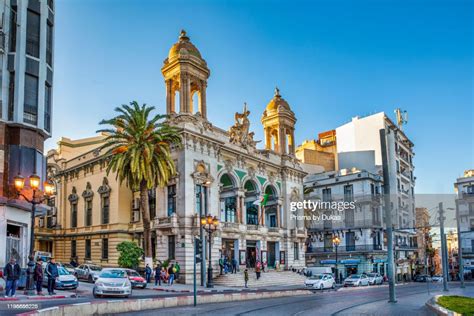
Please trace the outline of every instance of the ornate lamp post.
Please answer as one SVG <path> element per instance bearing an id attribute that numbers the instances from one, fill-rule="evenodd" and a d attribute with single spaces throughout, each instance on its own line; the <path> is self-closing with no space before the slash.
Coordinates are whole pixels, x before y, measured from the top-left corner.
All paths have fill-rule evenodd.
<path id="1" fill-rule="evenodd" d="M 335 257 L 336 261 L 335 266 L 335 272 L 336 276 L 335 281 L 336 279 L 336 284 L 340 283 L 339 282 L 338 265 L 338 247 L 340 243 L 340 239 L 338 236 L 334 236 L 332 240 L 333 244 L 335 247 Z"/>
<path id="2" fill-rule="evenodd" d="M 212 264 L 211 254 L 212 248 L 211 249 L 212 234 L 215 230 L 216 231 L 219 224 L 219 219 L 215 216 L 213 217 L 209 214 L 206 216 L 201 217 L 200 221 L 203 228 L 208 234 L 208 243 L 209 243 L 208 247 L 209 251 L 208 260 L 208 280 L 207 285 L 208 289 L 213 287 L 212 274 L 212 269 L 213 271 Z"/>
<path id="3" fill-rule="evenodd" d="M 27 276 L 25 291 L 25 294 L 32 295 L 35 293 L 35 287 L 33 277 L 35 264 L 34 259 L 34 225 L 36 205 L 43 203 L 46 199 L 54 194 L 54 184 L 48 180 L 44 182 L 44 192 L 39 192 L 40 182 L 40 177 L 34 174 L 29 177 L 29 186 L 32 191 L 32 197 L 29 198 L 20 192 L 24 189 L 25 179 L 20 175 L 14 177 L 13 182 L 17 195 L 22 197 L 25 200 L 32 205 L 31 212 L 30 241 Z"/>

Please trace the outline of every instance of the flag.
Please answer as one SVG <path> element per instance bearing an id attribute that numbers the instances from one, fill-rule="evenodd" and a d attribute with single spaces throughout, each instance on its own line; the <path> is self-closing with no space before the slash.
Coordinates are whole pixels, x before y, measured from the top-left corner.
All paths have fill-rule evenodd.
<path id="1" fill-rule="evenodd" d="M 253 202 L 253 205 L 259 205 L 263 207 L 264 206 L 268 203 L 267 202 L 269 194 L 265 194 L 261 196 L 257 200 Z"/>

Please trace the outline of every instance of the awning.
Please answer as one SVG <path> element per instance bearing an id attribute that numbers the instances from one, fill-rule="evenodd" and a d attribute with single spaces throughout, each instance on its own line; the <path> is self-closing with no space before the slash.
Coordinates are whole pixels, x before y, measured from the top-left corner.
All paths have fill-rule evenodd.
<path id="1" fill-rule="evenodd" d="M 340 263 L 345 264 L 358 264 L 362 261 L 359 259 L 344 259 L 346 260 L 341 260 Z"/>
<path id="2" fill-rule="evenodd" d="M 336 264 L 336 260 L 332 260 L 330 259 L 328 260 L 322 260 L 321 259 L 320 264 Z"/>
<path id="3" fill-rule="evenodd" d="M 376 258 L 377 259 L 373 259 L 373 263 L 384 263 L 388 260 L 385 259 L 382 259 Z"/>

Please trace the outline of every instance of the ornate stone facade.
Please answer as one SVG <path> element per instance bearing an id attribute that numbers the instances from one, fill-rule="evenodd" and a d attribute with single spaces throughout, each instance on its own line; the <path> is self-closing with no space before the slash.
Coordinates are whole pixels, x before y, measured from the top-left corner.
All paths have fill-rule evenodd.
<path id="1" fill-rule="evenodd" d="M 167 93 L 167 105 L 168 123 L 180 131 L 182 138 L 182 147 L 171 150 L 178 172 L 165 188 L 159 188 L 150 194 L 153 223 L 153 243 L 157 260 L 171 259 L 181 264 L 180 278 L 186 282 L 192 282 L 193 260 L 193 238 L 200 234 L 199 217 L 206 214 L 217 216 L 221 223 L 213 238 L 212 248 L 214 271 L 218 272 L 218 260 L 220 256 L 234 257 L 241 263 L 240 267 L 253 266 L 256 260 L 266 261 L 269 267 L 300 267 L 304 265 L 304 243 L 306 236 L 303 220 L 298 221 L 291 219 L 289 207 L 290 199 L 302 195 L 304 173 L 294 155 L 294 148 L 290 142 L 287 150 L 257 149 L 253 134 L 249 129 L 249 111 L 245 105 L 243 112 L 235 114 L 235 124 L 227 131 L 217 127 L 207 120 L 205 92 L 210 72 L 200 53 L 183 31 L 178 42 L 171 49 L 162 69 Z M 142 227 L 134 207 L 134 196 L 127 187 L 118 185 L 114 175 L 105 176 L 107 158 L 99 149 L 103 136 L 75 141 L 62 139 L 58 151 L 51 151 L 48 157 L 49 167 L 58 183 L 58 226 L 53 230 L 46 232 L 39 228 L 39 236 L 51 236 L 55 243 L 53 249 L 59 261 L 70 260 L 72 243 L 76 243 L 77 255 L 82 263 L 87 251 L 87 239 L 93 239 L 92 244 L 100 246 L 104 239 L 109 239 L 109 259 L 101 258 L 100 247 L 93 247 L 91 260 L 108 266 L 116 264 L 115 245 L 122 240 L 141 239 Z M 271 125 L 264 125 L 293 135 L 295 117 L 285 100 L 286 105 L 283 111 L 265 111 Z M 78 195 L 92 191 L 92 225 L 84 225 L 87 215 L 87 199 Z M 102 224 L 104 208 L 103 196 L 109 196 L 109 224 Z M 77 211 L 77 227 L 71 227 L 71 215 Z M 269 197 L 266 206 L 261 206 L 258 202 L 265 194 Z M 198 105 L 192 104 L 192 93 L 200 94 Z M 180 94 L 180 108 L 175 107 L 176 94 Z M 284 100 L 278 95 L 279 100 L 272 99 L 271 104 Z"/>

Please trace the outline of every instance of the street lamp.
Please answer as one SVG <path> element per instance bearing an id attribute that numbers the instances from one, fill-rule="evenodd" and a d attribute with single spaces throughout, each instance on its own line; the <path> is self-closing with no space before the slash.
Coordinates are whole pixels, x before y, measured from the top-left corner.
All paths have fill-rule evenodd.
<path id="1" fill-rule="evenodd" d="M 335 267 L 336 282 L 337 284 L 339 283 L 338 266 L 338 247 L 340 243 L 340 238 L 336 235 L 335 235 L 332 240 L 333 244 L 335 247 L 335 260 L 336 258 Z"/>
<path id="2" fill-rule="evenodd" d="M 54 194 L 54 184 L 49 180 L 45 181 L 43 185 L 43 194 L 37 195 L 37 191 L 39 191 L 41 179 L 38 175 L 32 174 L 29 178 L 29 186 L 32 191 L 32 195 L 30 199 L 21 192 L 24 188 L 25 184 L 25 179 L 20 175 L 15 176 L 13 179 L 13 184 L 18 197 L 21 196 L 25 200 L 32 205 L 31 212 L 30 241 L 28 262 L 27 279 L 25 289 L 25 294 L 32 295 L 35 293 L 35 288 L 33 278 L 35 264 L 34 259 L 34 225 L 36 205 L 43 203 L 46 199 Z"/>
<path id="3" fill-rule="evenodd" d="M 201 225 L 203 228 L 208 234 L 209 251 L 208 270 L 208 280 L 207 285 L 208 289 L 213 287 L 212 274 L 212 269 L 211 250 L 212 233 L 217 230 L 217 226 L 219 225 L 219 221 L 217 217 L 214 216 L 214 217 L 209 214 L 206 216 L 201 217 L 200 221 Z"/>

